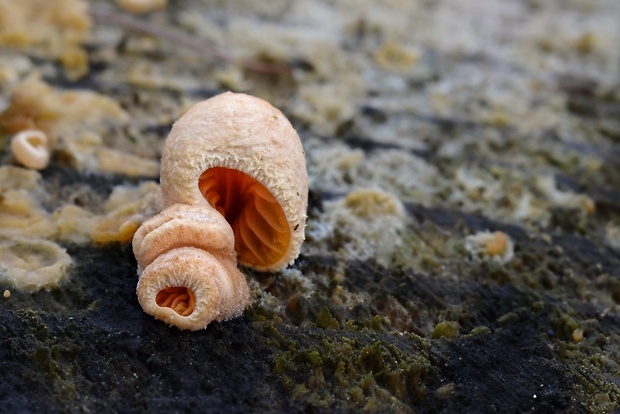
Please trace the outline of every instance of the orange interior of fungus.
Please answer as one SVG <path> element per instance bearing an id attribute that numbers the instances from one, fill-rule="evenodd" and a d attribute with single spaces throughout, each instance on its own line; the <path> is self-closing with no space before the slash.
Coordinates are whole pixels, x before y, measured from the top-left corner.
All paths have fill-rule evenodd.
<path id="1" fill-rule="evenodd" d="M 270 192 L 259 182 L 247 175 L 239 171 L 220 167 L 215 167 L 204 172 L 200 177 L 199 186 L 201 192 L 211 205 L 219 211 L 231 225 L 235 236 L 235 248 L 240 262 L 256 266 L 269 266 L 280 260 L 287 252 L 290 242 L 290 229 L 284 213 L 279 204 Z"/>
<path id="2" fill-rule="evenodd" d="M 158 292 L 155 299 L 158 306 L 170 308 L 182 316 L 188 316 L 192 314 L 195 308 L 195 296 L 192 290 L 185 287 L 170 287 L 162 289 Z"/>

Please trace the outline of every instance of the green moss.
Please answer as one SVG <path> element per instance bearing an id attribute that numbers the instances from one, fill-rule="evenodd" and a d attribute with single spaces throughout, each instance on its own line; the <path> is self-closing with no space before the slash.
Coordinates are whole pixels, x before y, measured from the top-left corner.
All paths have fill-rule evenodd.
<path id="1" fill-rule="evenodd" d="M 431 337 L 434 339 L 444 337 L 449 339 L 455 337 L 458 333 L 460 326 L 458 322 L 448 321 L 442 321 L 437 324 L 431 333 Z"/>
<path id="2" fill-rule="evenodd" d="M 352 409 L 363 409 L 368 406 L 378 410 L 384 410 L 397 404 L 404 408 L 416 402 L 422 401 L 427 393 L 426 382 L 432 369 L 424 340 L 414 335 L 396 336 L 384 335 L 375 337 L 374 341 L 368 342 L 370 336 L 342 330 L 338 335 L 323 337 L 309 349 L 305 343 L 309 341 L 302 336 L 282 347 L 288 349 L 275 359 L 273 374 L 279 378 L 281 383 L 297 400 L 312 401 L 312 405 L 323 406 L 334 403 L 334 397 L 343 408 Z M 286 336 L 291 339 L 290 331 Z"/>
<path id="3" fill-rule="evenodd" d="M 486 326 L 480 326 L 471 330 L 470 334 L 473 335 L 487 335 L 491 333 L 491 329 Z"/>
<path id="4" fill-rule="evenodd" d="M 497 323 L 501 326 L 503 326 L 511 324 L 518 320 L 518 316 L 515 312 L 510 312 L 503 315 L 502 315 L 497 319 Z"/>
<path id="5" fill-rule="evenodd" d="M 354 331 L 358 330 L 358 327 L 356 325 L 355 321 L 351 320 L 347 320 L 345 323 L 344 329 L 347 330 Z"/>
<path id="6" fill-rule="evenodd" d="M 349 393 L 349 394 L 351 398 L 355 403 L 359 405 L 363 404 L 365 399 L 364 392 L 360 386 L 359 385 L 355 385 L 350 388 Z"/>
<path id="7" fill-rule="evenodd" d="M 315 322 L 317 327 L 325 329 L 336 329 L 340 327 L 338 320 L 332 316 L 328 307 L 324 305 L 319 313 L 316 318 Z"/>
<path id="8" fill-rule="evenodd" d="M 77 347 L 70 339 L 57 337 L 50 334 L 50 330 L 40 313 L 30 310 L 18 310 L 14 314 L 23 324 L 25 330 L 21 335 L 12 337 L 10 341 L 13 352 L 14 358 L 23 360 L 25 363 L 23 368 L 27 373 L 30 365 L 45 376 L 49 386 L 60 398 L 75 399 L 77 387 L 73 373 L 75 369 L 73 358 L 76 353 Z"/>
<path id="9" fill-rule="evenodd" d="M 323 362 L 319 354 L 318 350 L 314 349 L 316 350 L 313 350 L 308 354 L 307 359 L 311 366 L 315 368 L 320 368 L 323 364 Z"/>
<path id="10" fill-rule="evenodd" d="M 370 327 L 376 331 L 378 332 L 382 332 L 383 330 L 383 318 L 379 315 L 375 315 L 370 321 Z"/>

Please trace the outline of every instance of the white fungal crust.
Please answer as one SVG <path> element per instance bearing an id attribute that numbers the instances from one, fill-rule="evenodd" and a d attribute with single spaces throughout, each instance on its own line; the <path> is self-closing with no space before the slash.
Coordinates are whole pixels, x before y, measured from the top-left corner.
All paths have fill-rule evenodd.
<path id="1" fill-rule="evenodd" d="M 31 292 L 46 289 L 55 288 L 67 274 L 72 264 L 71 257 L 67 254 L 66 250 L 55 243 L 41 239 L 24 239 L 17 237 L 9 239 L 0 239 L 0 282 L 8 283 L 16 289 Z"/>
<path id="2" fill-rule="evenodd" d="M 248 198 L 247 203 L 256 203 L 256 207 L 247 214 L 241 224 L 231 223 L 235 232 L 237 252 L 240 263 L 261 270 L 273 271 L 281 269 L 293 262 L 298 255 L 304 238 L 308 191 L 308 184 L 304 150 L 297 134 L 291 124 L 279 110 L 263 100 L 247 95 L 227 92 L 196 104 L 175 123 L 164 145 L 161 168 L 161 188 L 166 205 L 181 203 L 196 205 L 205 205 L 209 203 L 206 198 L 210 187 L 223 187 L 222 180 L 214 176 L 203 176 L 203 173 L 218 167 L 241 172 L 263 185 L 275 200 L 273 204 L 261 200 L 260 191 Z M 279 239 L 272 234 L 281 230 L 282 220 L 268 217 L 266 212 L 275 210 L 278 203 L 287 221 L 287 240 Z M 210 201 L 215 204 L 227 197 L 223 195 L 211 195 Z M 249 245 L 248 254 L 240 251 L 239 246 L 242 240 Z M 277 239 L 275 246 L 262 246 L 261 242 Z M 271 233 L 264 231 L 269 225 L 276 229 Z M 242 180 L 243 184 L 249 187 L 260 187 Z M 224 206 L 215 206 L 223 213 Z M 232 185 L 240 180 L 230 179 Z M 246 208 L 233 205 L 233 209 Z"/>
<path id="3" fill-rule="evenodd" d="M 133 250 L 138 262 L 139 281 L 137 287 L 138 299 L 145 312 L 165 322 L 183 329 L 197 330 L 205 328 L 212 320 L 220 321 L 239 316 L 249 304 L 250 298 L 248 285 L 244 275 L 238 270 L 232 229 L 223 217 L 209 205 L 196 206 L 177 204 L 170 207 L 143 223 L 133 237 Z"/>
<path id="4" fill-rule="evenodd" d="M 46 168 L 48 166 L 50 159 L 49 141 L 48 137 L 43 131 L 35 129 L 31 129 L 21 131 L 12 138 L 11 143 L 11 150 L 16 160 L 27 168 L 39 170 Z"/>

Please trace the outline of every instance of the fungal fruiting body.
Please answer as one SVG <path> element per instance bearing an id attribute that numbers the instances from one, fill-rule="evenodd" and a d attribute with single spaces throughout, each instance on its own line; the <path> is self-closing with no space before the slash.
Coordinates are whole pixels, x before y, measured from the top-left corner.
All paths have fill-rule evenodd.
<path id="1" fill-rule="evenodd" d="M 136 14 L 144 14 L 155 11 L 164 9 L 167 5 L 168 0 L 116 0 L 116 3 L 119 8 L 128 12 Z"/>
<path id="2" fill-rule="evenodd" d="M 46 168 L 48 166 L 50 159 L 49 140 L 47 135 L 43 131 L 35 129 L 28 129 L 18 133 L 11 139 L 11 150 L 16 160 L 27 168 L 39 170 Z"/>
<path id="3" fill-rule="evenodd" d="M 243 94 L 224 93 L 195 105 L 175 123 L 164 145 L 160 176 L 164 210 L 142 224 L 134 236 L 133 247 L 138 263 L 139 280 L 137 290 L 139 300 L 144 310 L 155 317 L 183 329 L 202 329 L 210 322 L 228 319 L 240 315 L 251 300 L 245 276 L 237 269 L 237 261 L 258 270 L 274 271 L 284 268 L 298 256 L 304 237 L 308 190 L 305 156 L 299 137 L 290 123 L 281 112 L 263 100 Z"/>
<path id="4" fill-rule="evenodd" d="M 287 118 L 277 109 L 263 100 L 247 95 L 228 92 L 198 103 L 188 110 L 174 125 L 164 145 L 161 167 L 161 187 L 165 205 L 180 203 L 195 205 L 211 205 L 225 217 L 233 229 L 238 260 L 242 264 L 263 271 L 276 271 L 293 262 L 298 255 L 304 238 L 308 190 L 305 156 L 299 137 Z"/>
<path id="5" fill-rule="evenodd" d="M 212 321 L 226 320 L 240 315 L 250 302 L 249 289 L 244 275 L 238 270 L 234 248 L 234 237 L 231 227 L 217 211 L 211 207 L 174 204 L 143 223 L 134 236 L 133 248 L 138 264 L 139 281 L 137 288 L 138 299 L 144 310 L 156 318 L 183 329 L 195 330 L 204 328 Z"/>
<path id="6" fill-rule="evenodd" d="M 72 264 L 71 258 L 64 248 L 53 242 L 43 239 L 13 237 L 0 239 L 0 282 L 9 284 L 19 290 L 32 292 L 44 289 L 50 289 L 55 287 L 68 275 L 68 271 Z"/>
<path id="7" fill-rule="evenodd" d="M 472 256 L 481 258 L 487 260 L 491 260 L 501 264 L 507 263 L 514 258 L 514 244 L 510 238 L 506 233 L 500 231 L 496 231 L 492 233 L 488 231 L 483 231 L 466 237 L 464 247 Z"/>

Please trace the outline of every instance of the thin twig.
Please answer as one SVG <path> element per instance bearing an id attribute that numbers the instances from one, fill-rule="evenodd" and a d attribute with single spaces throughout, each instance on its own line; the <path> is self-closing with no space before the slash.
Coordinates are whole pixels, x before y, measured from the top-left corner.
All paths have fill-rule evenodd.
<path id="1" fill-rule="evenodd" d="M 145 21 L 112 13 L 105 13 L 91 10 L 90 14 L 96 22 L 113 25 L 129 31 L 137 32 L 155 37 L 190 48 L 228 63 L 238 63 L 242 68 L 258 72 L 277 74 L 286 74 L 290 73 L 289 65 L 264 62 L 253 60 L 237 62 L 234 57 L 219 49 L 205 44 L 200 39 L 176 30 L 159 26 L 155 26 Z"/>

